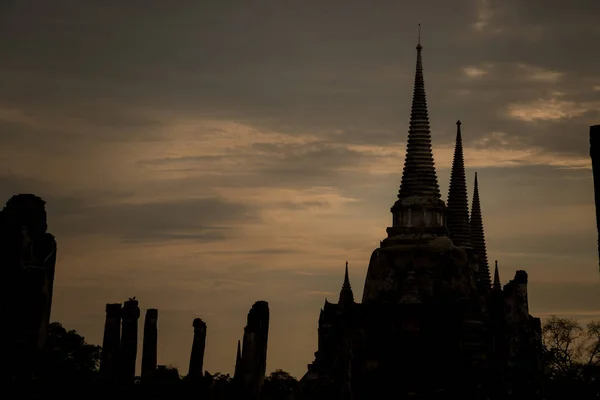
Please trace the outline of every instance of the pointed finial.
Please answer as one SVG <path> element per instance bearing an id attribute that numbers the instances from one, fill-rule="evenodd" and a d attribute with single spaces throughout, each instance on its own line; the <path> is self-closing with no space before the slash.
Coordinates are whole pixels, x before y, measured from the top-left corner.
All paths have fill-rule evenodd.
<path id="1" fill-rule="evenodd" d="M 418 39 L 417 50 L 419 50 L 419 52 L 422 48 L 421 41 L 420 43 L 421 29 L 421 25 L 419 22 L 418 27 Z"/>
<path id="2" fill-rule="evenodd" d="M 496 290 L 501 290 L 501 285 L 500 281 L 498 265 L 498 261 L 496 259 L 495 262 L 495 269 L 494 274 L 493 289 Z"/>
<path id="3" fill-rule="evenodd" d="M 348 263 L 346 260 L 345 271 L 345 275 L 344 279 L 343 288 L 349 288 L 352 286 L 350 286 L 348 270 Z"/>
<path id="4" fill-rule="evenodd" d="M 456 123 L 457 126 L 461 126 L 461 124 L 462 124 L 460 120 L 459 119 Z"/>

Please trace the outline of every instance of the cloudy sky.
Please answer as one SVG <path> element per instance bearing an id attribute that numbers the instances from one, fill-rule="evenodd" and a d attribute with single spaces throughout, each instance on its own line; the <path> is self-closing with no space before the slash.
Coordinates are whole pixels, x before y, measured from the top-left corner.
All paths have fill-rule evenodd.
<path id="1" fill-rule="evenodd" d="M 242 336 L 246 315 L 254 300 L 269 300 L 271 313 L 268 371 L 281 367 L 301 377 L 316 348 L 318 314 L 325 298 L 337 299 L 347 259 L 356 298 L 360 298 L 370 254 L 383 238 L 401 177 L 414 74 L 417 23 L 421 23 L 425 75 L 436 164 L 442 192 L 447 193 L 456 119 L 461 119 L 469 183 L 478 171 L 489 258 L 498 260 L 505 283 L 517 269 L 526 269 L 530 277 L 530 310 L 542 318 L 552 313 L 587 320 L 600 317 L 599 273 L 588 138 L 589 125 L 600 123 L 600 52 L 593 48 L 600 42 L 599 0 L 455 0 L 390 1 L 378 0 L 145 1 L 2 0 L 0 4 L 0 192 L 3 202 L 15 193 L 32 192 L 46 199 L 50 229 L 60 244 L 52 318 L 80 332 L 92 343 L 101 344 L 105 304 L 137 296 L 142 308 L 159 308 L 159 363 L 176 365 L 186 374 L 195 316 L 208 321 L 206 367 L 210 371 L 233 372 L 237 340 Z"/>

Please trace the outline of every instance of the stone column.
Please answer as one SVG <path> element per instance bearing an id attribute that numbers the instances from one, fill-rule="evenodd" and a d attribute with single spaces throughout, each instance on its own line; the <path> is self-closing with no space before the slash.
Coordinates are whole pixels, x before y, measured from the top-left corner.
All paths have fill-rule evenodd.
<path id="1" fill-rule="evenodd" d="M 118 303 L 114 304 L 106 304 L 106 317 L 100 365 L 100 374 L 104 380 L 114 380 L 117 375 L 117 370 L 119 365 L 118 360 L 121 330 L 121 313 L 122 305 Z"/>
<path id="2" fill-rule="evenodd" d="M 242 380 L 241 384 L 246 397 L 254 399 L 259 397 L 265 379 L 269 322 L 269 309 L 267 301 L 258 301 L 252 306 L 247 318 L 247 324 L 244 330 L 242 353 Z"/>
<path id="3" fill-rule="evenodd" d="M 188 377 L 194 380 L 198 380 L 202 378 L 203 370 L 203 360 L 205 351 L 206 333 L 207 328 L 205 322 L 199 318 L 193 319 L 194 334 L 189 368 Z"/>
<path id="4" fill-rule="evenodd" d="M 157 327 L 158 309 L 148 309 L 146 312 L 144 330 L 142 360 L 141 371 L 141 379 L 144 381 L 151 380 L 157 368 L 157 341 L 158 331 Z"/>
<path id="5" fill-rule="evenodd" d="M 122 311 L 122 329 L 121 346 L 120 359 L 122 378 L 124 382 L 133 381 L 135 374 L 137 351 L 138 321 L 140 314 L 140 310 L 138 306 L 138 301 L 133 298 L 125 302 Z"/>

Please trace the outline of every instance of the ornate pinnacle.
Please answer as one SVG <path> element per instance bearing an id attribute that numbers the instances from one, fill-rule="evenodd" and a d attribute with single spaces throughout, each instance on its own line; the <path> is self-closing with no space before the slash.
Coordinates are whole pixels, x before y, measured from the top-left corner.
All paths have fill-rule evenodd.
<path id="1" fill-rule="evenodd" d="M 493 289 L 494 291 L 498 291 L 502 289 L 499 275 L 498 262 L 496 259 L 495 264 L 495 269 L 494 276 Z"/>
<path id="2" fill-rule="evenodd" d="M 346 260 L 345 274 L 344 281 L 340 294 L 338 303 L 340 304 L 353 303 L 354 301 L 353 291 L 352 291 L 349 279 L 348 270 L 348 263 Z"/>
<path id="3" fill-rule="evenodd" d="M 461 131 L 461 120 L 456 122 L 457 128 L 454 157 L 452 166 L 449 191 L 447 202 L 447 215 L 446 219 L 449 236 L 456 246 L 467 247 L 471 247 L 471 235 L 469 223 L 469 215 L 467 190 L 464 161 Z"/>
<path id="4" fill-rule="evenodd" d="M 491 283 L 490 271 L 488 263 L 486 246 L 484 233 L 479 195 L 477 173 L 475 173 L 475 177 L 473 198 L 470 223 L 471 233 L 471 240 L 474 252 L 477 257 L 480 283 L 485 288 L 489 288 Z"/>
<path id="5" fill-rule="evenodd" d="M 415 79 L 406 156 L 398 198 L 402 199 L 414 196 L 427 197 L 437 200 L 441 198 L 431 148 L 431 140 L 422 64 L 422 47 L 419 40 L 417 47 L 417 55 Z"/>

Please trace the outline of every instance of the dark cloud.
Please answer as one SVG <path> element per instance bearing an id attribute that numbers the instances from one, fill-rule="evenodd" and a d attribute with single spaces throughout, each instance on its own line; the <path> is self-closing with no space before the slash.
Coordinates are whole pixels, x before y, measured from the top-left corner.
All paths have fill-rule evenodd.
<path id="1" fill-rule="evenodd" d="M 565 73 L 562 84 L 550 85 L 567 93 L 566 100 L 578 103 L 594 98 L 590 78 L 598 79 L 594 58 L 598 54 L 588 49 L 598 31 L 591 22 L 598 5 L 592 0 L 556 4 L 552 8 L 541 2 L 489 1 L 428 2 L 408 7 L 394 1 L 381 1 L 375 8 L 358 1 L 333 1 L 310 8 L 302 2 L 265 1 L 258 7 L 241 2 L 209 3 L 181 2 L 173 6 L 155 2 L 121 4 L 109 1 L 89 6 L 63 0 L 50 6 L 18 1 L 5 5 L 0 32 L 6 39 L 0 50 L 3 61 L 2 75 L 11 79 L 0 79 L 0 102 L 20 108 L 50 110 L 58 115 L 74 117 L 87 129 L 73 129 L 72 135 L 96 135 L 107 140 L 156 140 L 167 137 L 160 120 L 152 116 L 152 109 L 229 119 L 294 133 L 339 129 L 345 132 L 335 138 L 342 143 L 368 143 L 390 145 L 405 141 L 414 67 L 415 27 L 407 21 L 423 22 L 425 70 L 435 144 L 451 143 L 454 121 L 460 117 L 471 134 L 464 139 L 468 142 L 495 131 L 504 132 L 517 143 L 554 151 L 582 154 L 584 139 L 566 140 L 565 124 L 572 132 L 582 130 L 597 113 L 561 121 L 533 124 L 507 119 L 504 112 L 510 103 L 533 101 L 548 94 L 548 83 L 528 81 L 515 65 L 522 64 Z M 461 68 L 491 63 L 497 67 L 482 79 L 465 81 Z M 499 34 L 473 31 L 482 3 L 491 10 L 488 29 L 503 28 Z M 527 28 L 543 27 L 537 40 L 527 40 Z M 49 135 L 60 135 L 59 131 L 47 124 Z M 144 118 L 134 114 L 134 109 L 146 111 Z M 471 91 L 469 95 L 458 95 L 461 90 Z"/>
<path id="2" fill-rule="evenodd" d="M 118 237 L 127 242 L 150 241 L 193 240 L 202 242 L 220 240 L 236 235 L 235 225 L 256 222 L 260 217 L 259 210 L 246 205 L 229 202 L 218 197 L 164 202 L 133 204 L 115 204 L 95 206 L 87 206 L 68 198 L 68 204 L 57 207 L 68 212 L 54 222 L 54 231 L 71 236 L 84 235 L 108 235 Z"/>

